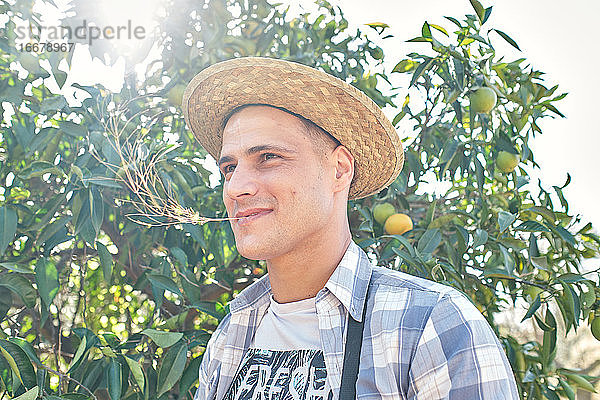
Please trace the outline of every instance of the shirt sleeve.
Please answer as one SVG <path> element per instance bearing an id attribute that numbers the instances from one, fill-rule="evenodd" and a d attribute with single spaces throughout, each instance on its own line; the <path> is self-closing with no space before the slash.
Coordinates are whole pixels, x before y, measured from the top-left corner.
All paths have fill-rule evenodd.
<path id="1" fill-rule="evenodd" d="M 409 373 L 409 400 L 459 399 L 514 400 L 519 399 L 513 373 L 504 351 L 496 336 L 488 323 L 478 310 L 464 295 L 457 291 L 444 294 L 434 307 L 426 323 L 421 337 L 418 343 Z"/>
<path id="2" fill-rule="evenodd" d="M 199 369 L 199 385 L 194 396 L 193 400 L 209 400 L 215 397 L 217 387 L 216 382 L 218 378 L 221 365 L 219 354 L 223 352 L 224 341 L 230 319 L 230 314 L 227 314 L 213 333 L 207 344 Z"/>

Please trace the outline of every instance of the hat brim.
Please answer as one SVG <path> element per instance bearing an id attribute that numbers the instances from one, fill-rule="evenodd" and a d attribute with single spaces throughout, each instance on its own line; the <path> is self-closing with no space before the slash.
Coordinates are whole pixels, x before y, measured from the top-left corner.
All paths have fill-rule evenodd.
<path id="1" fill-rule="evenodd" d="M 242 57 L 214 64 L 198 73 L 186 87 L 182 101 L 183 112 L 186 122 L 199 142 L 215 160 L 219 160 L 222 143 L 222 129 L 225 118 L 236 108 L 245 104 L 267 104 L 287 109 L 312 121 L 333 136 L 350 151 L 355 159 L 355 173 L 349 192 L 349 200 L 364 198 L 380 191 L 394 181 L 402 169 L 404 158 L 401 142 L 394 128 L 382 111 L 369 97 L 353 86 L 329 74 L 298 63 L 278 59 L 258 57 Z"/>

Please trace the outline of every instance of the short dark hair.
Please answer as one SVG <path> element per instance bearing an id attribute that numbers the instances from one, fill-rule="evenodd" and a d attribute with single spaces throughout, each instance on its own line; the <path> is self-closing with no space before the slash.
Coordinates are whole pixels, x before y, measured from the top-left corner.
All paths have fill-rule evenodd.
<path id="1" fill-rule="evenodd" d="M 239 106 L 235 108 L 227 115 L 222 124 L 221 131 L 223 131 L 230 118 L 236 113 L 250 106 L 267 106 L 278 109 L 299 118 L 304 126 L 307 135 L 311 141 L 316 154 L 322 157 L 327 150 L 333 150 L 342 144 L 334 136 L 309 119 L 299 114 L 297 114 L 282 107 L 274 106 L 269 104 L 255 103 L 250 103 Z"/>

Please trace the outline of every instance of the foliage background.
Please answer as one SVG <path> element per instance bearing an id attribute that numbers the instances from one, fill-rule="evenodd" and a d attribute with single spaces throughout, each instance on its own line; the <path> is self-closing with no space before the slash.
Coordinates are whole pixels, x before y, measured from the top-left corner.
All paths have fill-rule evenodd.
<path id="1" fill-rule="evenodd" d="M 472 0 L 473 12 L 460 20 L 450 17 L 438 25 L 426 22 L 412 42 L 423 43 L 422 52 L 407 54 L 389 74 L 409 75 L 411 89 L 421 95 L 410 98 L 406 87 L 390 91 L 386 73 L 372 73 L 386 55 L 361 31 L 351 32 L 342 10 L 320 0 L 319 13 L 286 18 L 285 7 L 275 7 L 263 0 L 194 2 L 178 0 L 166 9 L 155 36 L 129 50 L 130 67 L 142 61 L 152 40 L 164 44 L 159 60 L 141 74 L 130 73 L 121 93 L 111 93 L 100 86 L 78 87 L 88 95 L 80 104 L 68 103 L 63 95 L 49 91 L 47 78 L 63 88 L 67 77 L 59 62 L 70 62 L 73 53 L 42 52 L 36 55 L 18 51 L 14 29 L 19 20 L 40 23 L 30 1 L 1 4 L 0 11 L 8 20 L 0 44 L 0 66 L 3 119 L 0 132 L 0 313 L 3 338 L 0 342 L 0 386 L 4 397 L 37 398 L 191 398 L 204 345 L 234 294 L 264 273 L 264 262 L 245 260 L 237 254 L 229 223 L 185 224 L 146 228 L 127 219 L 135 195 L 126 191 L 105 162 L 118 163 L 107 124 L 110 117 L 132 118 L 127 131 L 143 126 L 146 159 L 166 148 L 171 151 L 156 165 L 162 179 L 171 184 L 178 202 L 207 216 L 224 216 L 220 184 L 212 188 L 202 162 L 206 155 L 185 127 L 179 104 L 181 88 L 197 71 L 220 60 L 247 55 L 276 56 L 318 67 L 354 84 L 380 105 L 397 107 L 396 124 L 409 120 L 418 134 L 413 142 L 405 143 L 407 162 L 400 176 L 389 189 L 367 199 L 349 202 L 348 210 L 354 239 L 381 264 L 449 284 L 466 293 L 494 327 L 509 357 L 523 398 L 573 398 L 577 388 L 591 390 L 596 379 L 556 360 L 560 329 L 588 330 L 599 304 L 598 271 L 582 271 L 581 260 L 598 256 L 600 239 L 580 215 L 572 216 L 562 187 L 540 188 L 539 196 L 530 195 L 526 170 L 520 167 L 506 175 L 494 167 L 498 151 L 518 152 L 523 164 L 537 165 L 528 140 L 542 133 L 537 121 L 549 116 L 562 116 L 555 103 L 564 97 L 558 87 L 545 87 L 542 74 L 522 60 L 505 60 L 494 51 L 493 42 L 501 39 L 518 46 L 510 36 L 492 26 L 491 10 Z M 387 236 L 371 216 L 373 205 L 386 201 L 412 217 L 416 228 L 402 236 Z M 504 309 L 527 304 L 527 320 L 534 321 L 538 338 L 516 337 L 496 321 Z M 490 115 L 470 111 L 469 92 L 482 85 L 495 88 L 500 102 Z M 74 26 L 84 20 L 107 24 L 90 2 L 74 1 L 74 14 L 63 21 Z M 453 186 L 442 196 L 415 194 L 428 170 Z M 91 54 L 116 56 L 124 51 L 108 40 L 90 46 Z M 387 36 L 385 23 L 363 28 Z M 145 109 L 164 113 L 151 124 Z"/>

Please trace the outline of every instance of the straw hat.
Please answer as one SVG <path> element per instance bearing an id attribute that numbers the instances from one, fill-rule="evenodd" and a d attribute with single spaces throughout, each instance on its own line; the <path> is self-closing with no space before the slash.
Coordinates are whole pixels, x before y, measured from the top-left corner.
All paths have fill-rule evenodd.
<path id="1" fill-rule="evenodd" d="M 312 121 L 333 136 L 350 151 L 355 159 L 355 174 L 349 190 L 349 199 L 360 199 L 378 192 L 393 182 L 402 169 L 404 158 L 401 142 L 393 126 L 377 105 L 366 95 L 351 85 L 329 74 L 298 63 L 271 58 L 253 57 L 242 57 L 213 64 L 196 75 L 187 86 L 183 95 L 182 106 L 185 120 L 199 142 L 215 160 L 219 160 L 222 143 L 222 130 L 224 120 L 232 110 L 242 105 L 254 103 L 267 104 L 287 109 Z"/>

